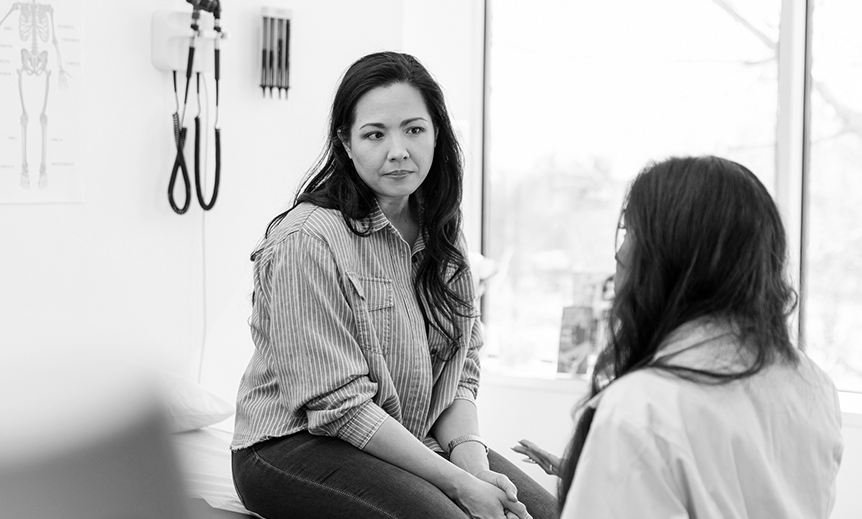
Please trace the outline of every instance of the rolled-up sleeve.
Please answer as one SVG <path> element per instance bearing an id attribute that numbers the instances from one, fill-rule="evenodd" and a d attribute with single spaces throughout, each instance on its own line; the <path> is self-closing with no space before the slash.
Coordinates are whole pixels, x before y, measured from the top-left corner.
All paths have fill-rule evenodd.
<path id="1" fill-rule="evenodd" d="M 356 324 L 350 304 L 343 290 L 338 270 L 329 247 L 320 239 L 299 231 L 288 236 L 276 246 L 269 271 L 271 344 L 267 351 L 269 364 L 278 377 L 281 403 L 294 414 L 305 414 L 310 434 L 339 437 L 362 450 L 389 414 L 372 401 L 379 387 L 370 379 L 368 363 L 356 339 Z"/>
<path id="2" fill-rule="evenodd" d="M 471 332 L 463 367 L 454 399 L 460 399 L 469 400 L 475 402 L 478 393 L 480 380 L 480 368 L 479 351 L 482 346 L 483 342 L 481 330 L 481 323 L 478 317 L 474 317 Z"/>
<path id="3" fill-rule="evenodd" d="M 479 351 L 483 345 L 482 326 L 479 315 L 478 308 L 474 308 L 474 315 L 470 320 L 470 332 L 465 359 L 454 399 L 463 399 L 475 402 L 478 393 L 480 380 L 480 366 Z M 464 276 L 457 281 L 457 289 L 468 301 L 475 301 L 475 296 L 473 278 L 474 274 L 469 267 Z M 469 258 L 467 242 L 462 232 L 459 237 L 458 245 L 464 257 Z"/>

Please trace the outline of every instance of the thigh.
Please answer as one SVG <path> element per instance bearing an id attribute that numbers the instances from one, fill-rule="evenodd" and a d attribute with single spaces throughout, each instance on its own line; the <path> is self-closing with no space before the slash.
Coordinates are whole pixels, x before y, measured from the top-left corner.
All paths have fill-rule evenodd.
<path id="1" fill-rule="evenodd" d="M 558 503 L 556 498 L 536 481 L 504 457 L 492 449 L 488 454 L 490 470 L 504 474 L 511 480 L 518 490 L 518 498 L 526 507 L 533 519 L 555 519 L 559 517 Z"/>
<path id="2" fill-rule="evenodd" d="M 396 519 L 406 518 L 465 519 L 466 515 L 449 498 L 433 485 L 414 475 L 364 452 L 339 439 L 311 435 L 306 431 L 285 437 L 269 440 L 233 453 L 233 478 L 240 498 L 248 509 L 269 519 L 292 518 L 341 518 Z"/>

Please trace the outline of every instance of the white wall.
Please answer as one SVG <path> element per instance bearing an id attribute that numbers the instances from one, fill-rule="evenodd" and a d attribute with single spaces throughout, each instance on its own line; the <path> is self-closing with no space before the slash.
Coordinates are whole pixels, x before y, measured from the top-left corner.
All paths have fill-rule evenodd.
<path id="1" fill-rule="evenodd" d="M 832 519 L 858 519 L 862 514 L 862 493 L 860 493 L 860 484 L 862 484 L 862 414 L 858 413 L 851 414 L 845 413 L 842 431 L 845 443 L 845 449 L 841 467 L 838 477 L 837 502 L 832 515 Z"/>

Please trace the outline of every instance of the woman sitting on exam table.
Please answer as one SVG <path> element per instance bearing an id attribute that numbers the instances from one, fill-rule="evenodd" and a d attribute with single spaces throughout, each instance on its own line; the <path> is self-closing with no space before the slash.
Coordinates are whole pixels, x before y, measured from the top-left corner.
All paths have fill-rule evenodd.
<path id="1" fill-rule="evenodd" d="M 559 493 L 563 519 L 618 518 L 827 518 L 834 504 L 837 474 L 842 454 L 841 416 L 835 387 L 827 375 L 791 343 L 788 321 L 796 297 L 786 278 L 787 242 L 778 209 L 763 185 L 746 167 L 724 159 L 707 156 L 669 159 L 646 167 L 634 180 L 622 212 L 617 237 L 615 294 L 609 319 L 609 342 L 595 365 L 588 400 L 583 404 L 573 439 L 563 461 L 526 440 L 513 449 L 527 455 L 550 474 L 560 475 Z"/>
<path id="2" fill-rule="evenodd" d="M 385 51 L 363 57 L 347 69 L 333 101 L 328 143 L 291 209 L 272 220 L 260 247 L 255 253 L 253 310 L 250 322 L 255 350 L 240 385 L 232 456 L 233 476 L 238 495 L 248 509 L 270 519 L 285 517 L 320 518 L 556 518 L 555 497 L 486 445 L 480 436 L 475 399 L 479 383 L 478 350 L 482 341 L 461 225 L 462 158 L 439 85 L 413 56 Z"/>

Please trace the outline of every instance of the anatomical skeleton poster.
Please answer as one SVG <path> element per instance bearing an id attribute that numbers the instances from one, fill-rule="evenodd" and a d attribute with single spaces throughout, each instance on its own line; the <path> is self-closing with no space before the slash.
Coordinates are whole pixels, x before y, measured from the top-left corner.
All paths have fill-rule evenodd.
<path id="1" fill-rule="evenodd" d="M 74 203 L 83 201 L 83 152 L 84 144 L 81 111 L 83 96 L 83 24 L 80 0 L 23 0 L 14 2 L 0 0 L 0 203 Z"/>

